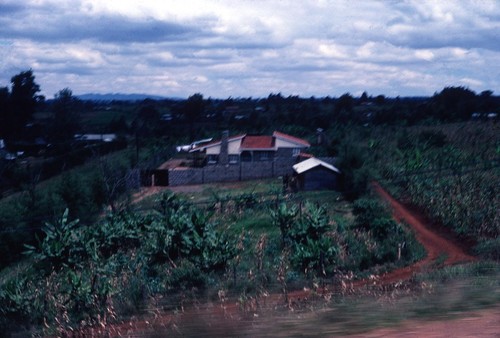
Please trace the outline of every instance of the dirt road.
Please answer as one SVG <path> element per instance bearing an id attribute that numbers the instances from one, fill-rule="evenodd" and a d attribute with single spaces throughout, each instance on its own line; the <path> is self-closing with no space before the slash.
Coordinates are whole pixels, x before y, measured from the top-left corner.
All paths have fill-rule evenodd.
<path id="1" fill-rule="evenodd" d="M 432 230 L 431 225 L 426 222 L 425 217 L 403 205 L 392 197 L 391 195 L 376 182 L 372 183 L 374 189 L 381 198 L 388 203 L 392 209 L 392 214 L 396 221 L 405 223 L 411 226 L 415 233 L 416 238 L 425 248 L 427 255 L 424 259 L 410 266 L 392 271 L 380 277 L 377 283 L 386 284 L 393 283 L 411 278 L 412 275 L 420 271 L 434 262 L 443 254 L 446 258 L 443 265 L 451 265 L 473 261 L 476 259 L 469 255 L 460 247 L 437 232 Z"/>

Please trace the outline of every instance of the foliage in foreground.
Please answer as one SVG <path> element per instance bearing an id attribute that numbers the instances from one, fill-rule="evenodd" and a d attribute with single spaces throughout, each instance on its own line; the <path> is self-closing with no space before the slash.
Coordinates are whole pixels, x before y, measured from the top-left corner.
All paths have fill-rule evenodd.
<path id="1" fill-rule="evenodd" d="M 310 203 L 297 205 L 284 203 L 267 210 L 271 213 L 270 224 L 280 228 L 282 237 L 263 235 L 253 244 L 246 235 L 228 232 L 226 228 L 212 222 L 211 214 L 194 207 L 170 192 L 159 198 L 157 210 L 146 214 L 118 213 L 92 226 L 79 226 L 78 221 L 69 221 L 67 209 L 58 222 L 47 224 L 43 229 L 44 235 L 36 245 L 25 245 L 26 253 L 32 262 L 28 270 L 6 279 L 0 290 L 0 311 L 3 319 L 2 326 L 25 324 L 48 328 L 46 333 L 63 333 L 74 328 L 97 325 L 142 312 L 147 308 L 175 308 L 187 297 L 228 289 L 247 295 L 260 288 L 270 287 L 271 281 L 277 279 L 285 292 L 289 283 L 301 276 L 307 279 L 332 278 L 339 272 L 360 272 L 375 265 L 402 265 L 417 259 L 415 247 L 409 244 L 401 250 L 400 243 L 414 243 L 412 236 L 395 223 L 391 223 L 383 207 L 374 200 L 359 201 L 356 209 L 356 221 L 353 225 L 337 220 L 331 220 L 325 207 Z M 245 207 L 255 214 L 256 204 L 250 203 Z M 382 234 L 380 227 L 390 226 L 389 232 Z M 373 209 L 382 210 L 378 215 Z"/>
<path id="2" fill-rule="evenodd" d="M 168 294 L 179 288 L 203 288 L 212 274 L 223 272 L 227 263 L 236 253 L 230 239 L 214 227 L 203 214 L 190 209 L 181 209 L 168 214 L 152 214 L 145 216 L 129 214 L 118 214 L 91 227 L 76 227 L 77 221 L 69 222 L 67 209 L 58 223 L 45 225 L 43 238 L 36 246 L 26 245 L 26 253 L 34 262 L 27 272 L 7 281 L 0 290 L 2 326 L 18 323 L 42 325 L 63 330 L 84 326 L 105 323 L 117 315 L 142 311 L 149 297 Z"/>

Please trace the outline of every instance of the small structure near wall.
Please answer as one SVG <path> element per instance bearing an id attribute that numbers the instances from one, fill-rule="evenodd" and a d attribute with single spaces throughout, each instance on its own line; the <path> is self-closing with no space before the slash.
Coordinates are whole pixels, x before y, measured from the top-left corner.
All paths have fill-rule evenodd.
<path id="1" fill-rule="evenodd" d="M 318 159 L 314 157 L 298 163 L 293 166 L 293 169 L 295 173 L 295 178 L 299 190 L 304 190 L 308 191 L 313 190 L 335 190 L 339 189 L 339 178 L 341 173 L 339 169 L 330 164 Z"/>

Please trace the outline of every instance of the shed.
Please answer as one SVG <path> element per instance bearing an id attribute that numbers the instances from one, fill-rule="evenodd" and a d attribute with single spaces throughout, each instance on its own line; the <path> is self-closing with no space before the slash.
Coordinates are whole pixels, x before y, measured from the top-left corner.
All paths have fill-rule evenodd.
<path id="1" fill-rule="evenodd" d="M 298 163 L 293 166 L 299 189 L 302 190 L 334 190 L 339 188 L 339 182 L 340 170 L 330 164 L 313 157 Z"/>

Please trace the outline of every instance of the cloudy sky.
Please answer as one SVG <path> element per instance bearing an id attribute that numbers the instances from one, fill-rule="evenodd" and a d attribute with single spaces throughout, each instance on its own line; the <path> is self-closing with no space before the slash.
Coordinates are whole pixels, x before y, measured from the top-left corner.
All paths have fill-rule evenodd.
<path id="1" fill-rule="evenodd" d="M 0 86 L 10 86 L 10 78 L 21 71 L 32 69 L 44 95 L 51 99 L 58 90 L 68 87 L 76 94 L 91 93 L 144 93 L 175 97 L 186 97 L 194 93 L 201 93 L 206 97 L 261 97 L 280 92 L 284 95 L 315 96 L 338 96 L 347 92 L 357 96 L 366 90 L 369 95 L 384 94 L 388 96 L 431 95 L 447 86 L 465 86 L 477 92 L 489 89 L 500 95 L 500 0 L 385 1 L 319 0 L 104 0 L 0 0 Z"/>

